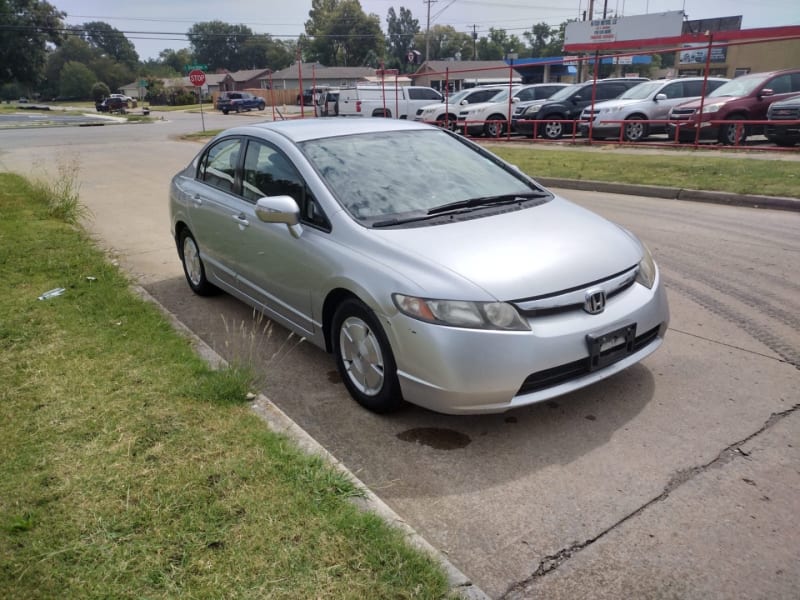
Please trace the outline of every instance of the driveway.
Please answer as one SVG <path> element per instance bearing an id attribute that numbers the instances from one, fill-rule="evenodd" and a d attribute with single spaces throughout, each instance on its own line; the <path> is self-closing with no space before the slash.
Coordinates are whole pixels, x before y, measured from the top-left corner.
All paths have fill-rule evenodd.
<path id="1" fill-rule="evenodd" d="M 102 245 L 160 301 L 226 358 L 254 363 L 262 374 L 262 390 L 493 598 L 796 598 L 800 583 L 800 468 L 800 318 L 800 283 L 795 265 L 800 261 L 800 218 L 799 214 L 571 191 L 562 194 L 631 228 L 650 246 L 661 266 L 670 294 L 673 321 L 664 347 L 646 361 L 602 383 L 556 400 L 503 415 L 467 417 L 443 416 L 412 407 L 390 417 L 368 414 L 349 399 L 329 356 L 254 317 L 251 310 L 225 295 L 207 300 L 192 296 L 185 283 L 169 232 L 166 199 L 169 178 L 193 157 L 200 145 L 173 139 L 179 132 L 200 130 L 200 115 L 171 115 L 168 122 L 139 126 L 0 133 L 0 170 L 38 171 L 37 160 L 52 169 L 59 156 L 79 156 L 83 198 L 95 215 L 88 227 Z M 247 116 L 206 114 L 207 128 L 240 123 Z"/>

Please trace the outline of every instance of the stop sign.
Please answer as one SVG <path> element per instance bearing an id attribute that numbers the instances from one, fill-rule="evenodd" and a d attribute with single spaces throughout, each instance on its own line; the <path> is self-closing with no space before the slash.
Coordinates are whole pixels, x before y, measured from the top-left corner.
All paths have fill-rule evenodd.
<path id="1" fill-rule="evenodd" d="M 190 71 L 188 76 L 190 81 L 192 85 L 197 87 L 201 86 L 205 83 L 206 79 L 205 73 L 198 69 Z"/>

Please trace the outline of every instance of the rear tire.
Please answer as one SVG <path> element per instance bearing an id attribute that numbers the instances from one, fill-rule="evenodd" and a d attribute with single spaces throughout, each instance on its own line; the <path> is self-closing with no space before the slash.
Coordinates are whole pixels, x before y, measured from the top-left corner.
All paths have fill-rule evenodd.
<path id="1" fill-rule="evenodd" d="M 204 265 L 201 259 L 198 247 L 196 241 L 191 233 L 187 228 L 180 233 L 178 245 L 179 253 L 187 283 L 194 293 L 200 296 L 211 296 L 219 293 L 219 289 L 208 281 L 206 277 Z"/>
<path id="2" fill-rule="evenodd" d="M 387 413 L 396 410 L 402 406 L 403 402 L 398 379 L 396 365 L 390 345 L 380 324 L 372 311 L 356 298 L 350 298 L 341 303 L 334 314 L 332 326 L 332 346 L 335 354 L 337 367 L 342 380 L 353 398 L 360 404 L 369 410 L 378 413 Z"/>

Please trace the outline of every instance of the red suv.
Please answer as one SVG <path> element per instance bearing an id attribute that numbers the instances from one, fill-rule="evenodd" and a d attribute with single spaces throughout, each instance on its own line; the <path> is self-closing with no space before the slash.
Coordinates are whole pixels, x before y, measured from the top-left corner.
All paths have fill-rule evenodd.
<path id="1" fill-rule="evenodd" d="M 750 133 L 763 131 L 763 125 L 742 125 L 719 123 L 717 121 L 765 120 L 768 108 L 773 102 L 787 98 L 800 91 L 800 69 L 790 69 L 779 71 L 744 75 L 732 80 L 716 89 L 704 99 L 700 114 L 701 100 L 696 100 L 674 107 L 670 113 L 671 122 L 668 126 L 668 132 L 673 140 L 677 129 L 679 142 L 693 142 L 700 127 L 700 139 L 716 139 L 723 144 L 741 144 Z"/>

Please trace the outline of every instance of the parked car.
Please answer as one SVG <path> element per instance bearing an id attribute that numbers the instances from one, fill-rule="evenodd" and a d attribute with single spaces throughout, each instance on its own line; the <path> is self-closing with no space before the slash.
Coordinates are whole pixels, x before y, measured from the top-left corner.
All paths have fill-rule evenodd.
<path id="1" fill-rule="evenodd" d="M 547 191 L 522 172 L 460 135 L 425 124 L 384 119 L 310 119 L 252 124 L 227 130 L 214 138 L 170 182 L 171 229 L 190 289 L 201 296 L 224 290 L 333 355 L 344 384 L 354 399 L 370 410 L 384 412 L 398 408 L 404 400 L 450 414 L 502 412 L 576 390 L 617 373 L 646 357 L 660 347 L 670 319 L 663 281 L 649 252 L 632 233 Z"/>
<path id="2" fill-rule="evenodd" d="M 413 118 L 418 108 L 425 106 L 434 102 L 441 102 L 443 98 L 441 94 L 432 88 L 423 86 L 403 86 L 399 87 L 370 85 L 350 88 L 341 88 L 339 96 L 339 116 L 381 117 L 405 119 Z"/>
<path id="3" fill-rule="evenodd" d="M 511 121 L 511 111 L 514 104 L 525 101 L 543 100 L 550 97 L 558 91 L 568 86 L 568 84 L 550 83 L 515 86 L 511 89 L 511 100 L 509 104 L 509 87 L 505 86 L 505 93 L 497 96 L 489 102 L 472 105 L 463 109 L 459 112 L 458 129 L 462 132 L 466 131 L 468 135 L 485 135 L 489 137 L 498 137 L 505 134 Z"/>
<path id="4" fill-rule="evenodd" d="M 237 112 L 248 111 L 256 109 L 263 111 L 266 107 L 265 99 L 246 92 L 222 92 L 219 96 L 216 103 L 215 108 L 226 115 L 230 112 Z"/>
<path id="5" fill-rule="evenodd" d="M 135 104 L 136 102 L 133 98 L 124 94 L 114 93 L 116 94 L 111 94 L 110 93 L 109 98 L 117 98 L 123 101 L 124 102 L 131 104 Z"/>
<path id="6" fill-rule="evenodd" d="M 765 134 L 768 139 L 774 143 L 781 146 L 792 146 L 796 143 L 800 142 L 800 95 L 796 95 L 784 100 L 772 103 L 769 107 L 767 114 L 767 118 L 771 123 L 765 126 Z M 786 124 L 780 124 L 783 122 L 791 122 L 795 121 L 794 123 Z"/>
<path id="7" fill-rule="evenodd" d="M 742 144 L 750 133 L 763 131 L 763 125 L 738 125 L 734 121 L 753 120 L 766 120 L 768 107 L 775 101 L 782 100 L 800 92 L 800 69 L 785 70 L 744 75 L 734 79 L 713 91 L 703 102 L 696 100 L 679 105 L 671 110 L 670 118 L 673 122 L 668 127 L 668 133 L 673 140 L 676 136 L 680 142 L 694 142 L 699 128 L 699 139 L 714 139 L 725 145 Z M 731 123 L 721 123 L 721 121 L 731 121 Z"/>
<path id="8" fill-rule="evenodd" d="M 594 93 L 595 81 L 588 81 L 563 88 L 546 100 L 521 103 L 516 106 L 512 119 L 512 125 L 517 133 L 533 137 L 534 133 L 552 140 L 560 139 L 563 135 L 571 133 L 584 108 L 591 105 L 594 99 L 595 103 L 616 98 L 629 89 L 648 79 L 635 77 L 629 78 L 611 78 L 596 81 L 596 88 Z M 534 125 L 534 120 L 544 121 Z"/>
<path id="9" fill-rule="evenodd" d="M 703 95 L 704 77 L 688 77 L 675 80 L 660 80 L 643 82 L 629 89 L 616 99 L 603 102 L 584 108 L 579 125 L 581 135 L 588 136 L 591 122 L 592 139 L 619 138 L 621 125 L 618 121 L 625 121 L 622 134 L 625 141 L 636 142 L 646 139 L 651 133 L 666 133 L 666 123 L 650 123 L 646 121 L 663 120 L 668 119 L 671 108 Z M 705 84 L 705 94 L 708 94 L 730 80 L 725 78 L 708 78 Z"/>
<path id="10" fill-rule="evenodd" d="M 507 90 L 507 86 L 483 86 L 472 88 L 464 89 L 452 95 L 445 100 L 424 106 L 417 109 L 415 120 L 446 127 L 456 131 L 458 114 L 463 106 L 490 101 L 504 90 Z"/>
<path id="11" fill-rule="evenodd" d="M 109 97 L 95 103 L 97 113 L 98 112 L 105 112 L 112 113 L 117 112 L 123 114 L 127 112 L 128 103 L 120 98 L 116 97 Z"/>

